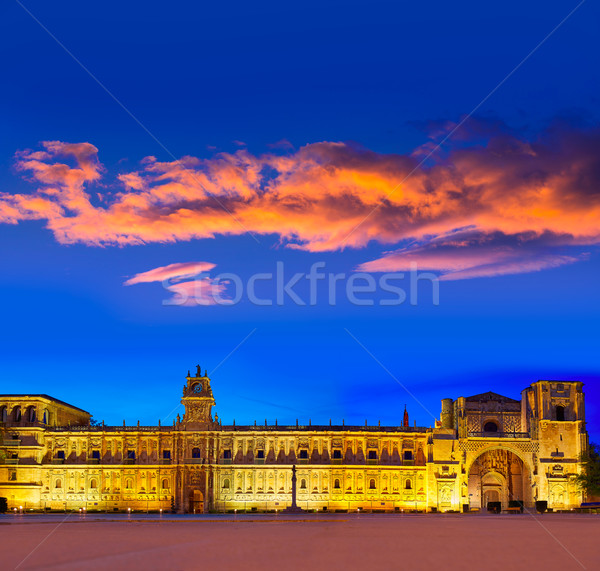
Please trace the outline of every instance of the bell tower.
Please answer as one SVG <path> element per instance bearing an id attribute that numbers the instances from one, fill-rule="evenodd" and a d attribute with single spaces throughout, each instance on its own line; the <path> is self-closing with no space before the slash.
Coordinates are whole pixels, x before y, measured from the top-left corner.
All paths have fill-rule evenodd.
<path id="1" fill-rule="evenodd" d="M 211 410 L 215 403 L 209 378 L 206 371 L 202 376 L 200 365 L 197 365 L 196 376 L 191 376 L 189 370 L 186 379 L 186 383 L 183 388 L 183 397 L 181 401 L 185 408 L 185 413 L 183 417 L 182 422 L 186 430 L 207 430 L 216 428 L 217 424 L 213 419 Z"/>

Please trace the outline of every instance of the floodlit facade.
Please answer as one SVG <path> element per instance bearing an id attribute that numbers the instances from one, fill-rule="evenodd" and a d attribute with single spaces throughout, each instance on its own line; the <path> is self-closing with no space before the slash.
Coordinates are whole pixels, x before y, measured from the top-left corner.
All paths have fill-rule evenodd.
<path id="1" fill-rule="evenodd" d="M 537 500 L 547 500 L 549 509 L 566 510 L 579 506 L 584 498 L 574 479 L 581 470 L 580 456 L 587 448 L 583 386 L 581 382 L 537 381 L 523 391 L 519 401 L 491 392 L 455 399 L 443 399 L 440 419 L 433 428 L 410 427 L 406 410 L 399 426 L 278 425 L 225 426 L 211 413 L 215 403 L 210 379 L 198 369 L 195 376 L 188 374 L 183 390 L 184 415 L 169 426 L 116 426 L 90 425 L 90 413 L 46 395 L 0 395 L 0 495 L 7 498 L 9 509 L 28 510 L 146 511 L 171 510 L 182 512 L 282 510 L 291 503 L 292 465 L 297 467 L 297 503 L 303 509 L 325 511 L 347 510 L 384 511 L 460 511 L 485 507 L 488 502 L 499 501 L 505 509 L 510 500 L 519 500 L 529 507 Z"/>

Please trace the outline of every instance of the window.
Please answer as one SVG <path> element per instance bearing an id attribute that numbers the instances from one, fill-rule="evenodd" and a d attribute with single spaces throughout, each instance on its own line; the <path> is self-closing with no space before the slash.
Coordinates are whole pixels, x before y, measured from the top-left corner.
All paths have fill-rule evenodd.
<path id="1" fill-rule="evenodd" d="M 17 477 L 17 473 L 16 470 L 11 470 L 9 473 L 9 481 L 16 481 Z"/>
<path id="2" fill-rule="evenodd" d="M 369 489 L 376 489 L 376 484 L 375 479 L 370 479 L 369 485 Z"/>
<path id="3" fill-rule="evenodd" d="M 339 479 L 335 479 L 334 484 L 334 489 L 340 489 L 340 481 Z"/>
<path id="4" fill-rule="evenodd" d="M 230 487 L 230 480 L 228 479 L 224 479 L 223 482 L 223 486 L 221 486 L 225 489 L 229 489 Z"/>
<path id="5" fill-rule="evenodd" d="M 484 432 L 498 432 L 498 426 L 495 422 L 492 421 L 488 422 L 484 425 Z"/>
<path id="6" fill-rule="evenodd" d="M 163 489 L 169 489 L 169 482 L 166 478 L 162 480 L 161 487 Z"/>
<path id="7" fill-rule="evenodd" d="M 223 453 L 223 458 L 226 459 L 230 459 L 232 458 L 232 454 L 230 449 L 225 449 Z"/>
<path id="8" fill-rule="evenodd" d="M 300 488 L 302 489 L 306 489 L 306 481 L 307 480 L 303 479 L 302 478 Z"/>
<path id="9" fill-rule="evenodd" d="M 92 450 L 92 459 L 96 459 L 99 460 L 100 458 L 100 450 Z"/>
<path id="10" fill-rule="evenodd" d="M 0 421 L 6 423 L 7 421 L 7 408 L 6 406 L 2 406 L 0 409 Z"/>
<path id="11" fill-rule="evenodd" d="M 342 457 L 342 451 L 338 449 L 334 450 L 333 451 L 333 458 L 336 459 L 341 459 Z"/>
<path id="12" fill-rule="evenodd" d="M 62 482 L 60 478 L 55 481 L 55 489 L 59 489 L 62 488 Z"/>
<path id="13" fill-rule="evenodd" d="M 559 421 L 564 421 L 565 419 L 565 407 L 558 405 L 560 406 L 556 406 L 556 420 Z"/>
<path id="14" fill-rule="evenodd" d="M 22 417 L 21 408 L 20 406 L 16 406 L 13 410 L 13 421 L 16 422 L 20 422 Z"/>
<path id="15" fill-rule="evenodd" d="M 371 460 L 376 460 L 377 458 L 377 451 L 373 450 L 370 450 L 368 453 L 368 459 Z"/>
<path id="16" fill-rule="evenodd" d="M 403 454 L 404 460 L 408 461 L 413 460 L 413 455 L 412 451 L 405 451 Z"/>
<path id="17" fill-rule="evenodd" d="M 302 459 L 308 459 L 308 450 L 304 449 L 303 449 L 299 451 L 299 458 Z"/>
<path id="18" fill-rule="evenodd" d="M 199 458 L 201 457 L 200 453 L 200 449 L 198 448 L 193 448 L 192 451 L 192 458 Z"/>
<path id="19" fill-rule="evenodd" d="M 127 458 L 135 461 L 136 455 L 134 450 L 128 450 L 127 453 Z"/>
<path id="20" fill-rule="evenodd" d="M 132 479 L 131 478 L 127 478 L 125 482 L 125 489 L 129 489 L 128 490 L 132 489 L 133 485 Z"/>
<path id="21" fill-rule="evenodd" d="M 44 424 L 48 424 L 49 418 L 48 411 L 46 410 L 44 410 L 42 420 Z"/>
<path id="22" fill-rule="evenodd" d="M 405 485 L 405 489 L 409 490 L 412 489 L 412 484 L 411 480 L 406 480 Z"/>
<path id="23" fill-rule="evenodd" d="M 91 479 L 90 482 L 90 489 L 96 489 L 97 487 L 97 480 L 95 479 Z"/>
<path id="24" fill-rule="evenodd" d="M 27 418 L 28 422 L 35 422 L 36 420 L 36 412 L 35 407 L 31 406 L 28 409 L 27 414 Z"/>
<path id="25" fill-rule="evenodd" d="M 255 456 L 259 459 L 264 459 L 265 455 L 264 454 L 264 450 L 257 450 L 257 455 Z"/>
<path id="26" fill-rule="evenodd" d="M 169 450 L 163 450 L 163 459 L 171 459 L 171 451 Z"/>
<path id="27" fill-rule="evenodd" d="M 56 458 L 65 460 L 65 451 L 63 450 L 58 450 L 56 454 Z"/>

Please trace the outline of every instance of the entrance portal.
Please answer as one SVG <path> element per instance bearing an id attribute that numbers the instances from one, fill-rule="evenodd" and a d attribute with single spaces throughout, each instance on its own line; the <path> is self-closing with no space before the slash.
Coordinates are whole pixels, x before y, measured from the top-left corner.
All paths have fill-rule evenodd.
<path id="1" fill-rule="evenodd" d="M 469 472 L 468 483 L 468 490 L 471 508 L 486 509 L 488 502 L 501 502 L 503 510 L 508 507 L 508 502 L 512 500 L 526 501 L 524 482 L 526 478 L 523 461 L 515 454 L 509 451 L 501 449 L 485 451 L 474 461 Z"/>
<path id="2" fill-rule="evenodd" d="M 203 493 L 199 490 L 191 490 L 189 498 L 189 513 L 204 513 L 204 498 Z"/>

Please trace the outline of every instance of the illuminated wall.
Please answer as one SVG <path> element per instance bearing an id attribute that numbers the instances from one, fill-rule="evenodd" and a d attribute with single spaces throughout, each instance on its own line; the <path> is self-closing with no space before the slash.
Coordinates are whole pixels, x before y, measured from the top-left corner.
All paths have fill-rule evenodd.
<path id="1" fill-rule="evenodd" d="M 8 498 L 9 509 L 44 510 L 154 511 L 175 509 L 182 512 L 282 510 L 291 503 L 291 466 L 297 465 L 297 500 L 300 507 L 311 510 L 460 511 L 466 504 L 472 509 L 485 508 L 488 501 L 500 500 L 505 508 L 511 498 L 532 506 L 536 500 L 547 500 L 552 509 L 572 509 L 584 499 L 573 478 L 582 470 L 578 458 L 587 445 L 582 383 L 540 380 L 523 391 L 521 402 L 493 393 L 443 400 L 441 420 L 432 429 L 403 426 L 392 427 L 324 426 L 223 426 L 211 416 L 214 399 L 209 379 L 198 371 L 195 377 L 188 374 L 182 400 L 187 412 L 171 426 L 90 426 L 87 412 L 44 395 L 0 395 L 0 495 Z"/>

